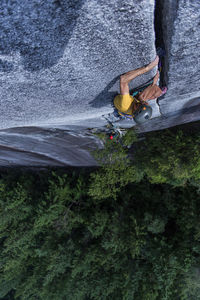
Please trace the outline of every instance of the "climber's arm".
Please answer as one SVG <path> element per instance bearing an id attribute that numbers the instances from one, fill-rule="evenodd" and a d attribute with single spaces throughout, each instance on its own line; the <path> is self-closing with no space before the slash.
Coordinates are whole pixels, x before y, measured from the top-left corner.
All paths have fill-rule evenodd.
<path id="1" fill-rule="evenodd" d="M 158 70 L 153 80 L 153 85 L 156 85 L 159 78 L 160 73 L 159 72 Z"/>
<path id="2" fill-rule="evenodd" d="M 120 95 L 129 94 L 129 87 L 128 85 L 130 81 L 131 81 L 138 76 L 143 74 L 151 70 L 158 64 L 159 58 L 160 57 L 156 56 L 155 60 L 150 63 L 149 65 L 145 66 L 144 67 L 129 71 L 128 72 L 121 75 L 120 78 Z"/>
<path id="3" fill-rule="evenodd" d="M 131 81 L 138 76 L 143 74 L 147 72 L 148 72 L 148 67 L 141 67 L 143 68 L 134 69 L 136 70 L 129 71 L 126 73 L 121 75 L 120 78 L 120 93 L 121 95 L 125 94 L 129 94 L 129 87 L 128 85 L 130 81 Z"/>

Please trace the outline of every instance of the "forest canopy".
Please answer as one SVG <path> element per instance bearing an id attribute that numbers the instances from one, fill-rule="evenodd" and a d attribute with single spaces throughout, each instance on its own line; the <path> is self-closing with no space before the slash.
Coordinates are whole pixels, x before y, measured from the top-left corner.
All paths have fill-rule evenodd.
<path id="1" fill-rule="evenodd" d="M 120 143 L 107 139 L 104 149 L 98 150 L 95 155 L 101 166 L 93 170 L 50 170 L 43 172 L 36 172 L 13 170 L 2 172 L 0 178 L 0 299 L 5 300 L 13 299 L 22 300 L 103 300 L 107 299 L 120 300 L 186 300 L 200 300 L 200 154 L 200 136 L 198 132 L 171 129 L 147 134 L 142 138 L 130 130 L 122 139 Z"/>

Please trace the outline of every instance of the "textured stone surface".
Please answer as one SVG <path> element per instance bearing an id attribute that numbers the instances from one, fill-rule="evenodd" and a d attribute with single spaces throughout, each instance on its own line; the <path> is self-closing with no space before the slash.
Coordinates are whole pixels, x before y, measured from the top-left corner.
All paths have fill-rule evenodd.
<path id="1" fill-rule="evenodd" d="M 131 1 L 127 0 L 113 0 L 109 1 L 101 0 L 30 0 L 1 0 L 0 32 L 0 130 L 0 154 L 0 165 L 49 166 L 64 166 L 68 165 L 81 166 L 95 165 L 96 163 L 88 151 L 88 149 L 97 147 L 98 143 L 96 138 L 84 133 L 83 127 L 94 127 L 103 126 L 108 122 L 100 116 L 113 111 L 111 103 L 114 97 L 119 91 L 119 75 L 125 72 L 146 65 L 155 58 L 155 38 L 153 22 L 154 16 L 154 0 Z M 131 87 L 137 86 L 147 81 L 155 75 L 155 69 L 134 81 Z M 24 127 L 25 126 L 40 126 L 45 124 L 48 128 Z M 64 124 L 68 124 L 67 128 L 52 129 Z M 3 128 L 23 126 L 22 128 L 4 129 Z M 69 133 L 66 129 L 76 129 Z"/>
<path id="2" fill-rule="evenodd" d="M 172 112 L 195 106 L 199 104 L 200 92 L 200 12 L 200 2 L 195 0 L 163 0 L 163 30 L 166 52 L 165 77 L 168 87 L 168 92 L 164 98 L 159 101 L 161 111 L 164 116 Z"/>
<path id="3" fill-rule="evenodd" d="M 0 35 L 0 128 L 29 125 L 38 126 L 42 124 L 48 125 L 57 124 L 71 124 L 77 120 L 81 120 L 83 125 L 86 118 L 97 118 L 104 114 L 112 111 L 111 102 L 115 94 L 119 93 L 119 75 L 129 70 L 143 66 L 155 58 L 155 40 L 153 24 L 154 0 L 131 1 L 125 0 L 116 1 L 94 0 L 49 0 L 45 1 L 37 0 L 28 1 L 24 0 L 1 0 Z M 139 85 L 155 75 L 156 69 L 134 81 L 132 87 Z"/>
<path id="4" fill-rule="evenodd" d="M 164 79 L 168 87 L 168 92 L 158 100 L 162 117 L 154 119 L 143 125 L 138 127 L 139 131 L 143 132 L 163 129 L 182 124 L 195 121 L 200 120 L 200 35 L 200 2 L 195 0 L 164 0 L 160 3 L 163 9 L 162 14 L 163 36 L 166 52 L 164 68 Z"/>
<path id="5" fill-rule="evenodd" d="M 63 127 L 61 128 L 51 128 L 53 129 L 37 127 L 20 127 L 18 128 L 13 128 L 2 130 L 0 132 L 0 166 L 30 166 L 39 167 L 56 166 L 60 167 L 67 166 L 83 166 L 85 167 L 98 165 L 90 153 L 90 151 L 97 149 L 97 147 L 102 147 L 102 142 L 95 136 L 83 130 L 79 131 L 76 127 L 76 131 L 69 130 L 70 132 Z"/>
<path id="6" fill-rule="evenodd" d="M 101 116 L 113 111 L 111 103 L 114 97 L 119 91 L 119 75 L 129 70 L 143 66 L 155 58 L 155 37 L 153 25 L 154 1 L 150 0 L 129 1 L 125 0 L 112 0 L 108 2 L 104 0 L 49 0 L 45 1 L 37 0 L 28 1 L 24 0 L 1 0 L 0 34 L 0 129 L 18 126 L 39 126 L 44 125 L 55 128 L 59 125 L 76 126 L 71 128 L 77 130 L 86 127 L 96 127 L 106 125 L 106 120 Z M 196 0 L 163 0 L 162 25 L 166 52 L 164 69 L 164 77 L 168 87 L 168 93 L 159 99 L 159 110 L 154 101 L 154 118 L 137 129 L 142 132 L 162 129 L 184 123 L 200 120 L 200 2 Z M 19 131 L 0 131 L 0 144 L 1 150 L 0 165 L 12 164 L 31 165 L 91 165 L 96 163 L 87 151 L 86 147 L 97 145 L 90 137 L 86 137 L 85 144 L 83 135 L 66 133 L 63 128 L 56 137 L 51 129 L 37 129 L 33 128 L 28 129 L 24 128 Z M 147 81 L 155 75 L 155 70 L 138 78 L 132 82 L 131 87 L 137 86 Z M 128 123 L 121 126 L 128 127 L 135 125 Z M 158 117 L 161 111 L 163 117 Z M 55 146 L 59 142 L 59 148 Z"/>
<path id="7" fill-rule="evenodd" d="M 171 113 L 162 116 L 158 118 L 155 118 L 147 122 L 142 125 L 136 127 L 139 132 L 145 132 L 159 130 L 165 129 L 171 127 L 182 124 L 194 122 L 195 121 L 199 121 L 200 117 L 200 105 L 195 105 L 197 106 L 190 106 L 192 107 L 188 108 L 183 109 L 180 114 L 180 111 L 175 111 Z"/>

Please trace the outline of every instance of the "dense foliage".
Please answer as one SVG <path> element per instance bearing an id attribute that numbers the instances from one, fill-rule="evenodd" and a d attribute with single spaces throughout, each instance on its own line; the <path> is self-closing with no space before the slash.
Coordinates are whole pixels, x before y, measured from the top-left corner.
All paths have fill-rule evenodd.
<path id="1" fill-rule="evenodd" d="M 166 183 L 175 186 L 182 186 L 189 182 L 200 188 L 200 136 L 199 132 L 185 131 L 178 129 L 176 130 L 164 130 L 160 132 L 153 132 L 146 134 L 145 139 L 141 141 L 137 139 L 136 135 L 131 129 L 127 135 L 123 137 L 121 143 L 117 143 L 111 140 L 107 141 L 104 149 L 100 151 L 96 151 L 95 156 L 103 167 L 91 176 L 93 180 L 90 186 L 90 196 L 99 198 L 115 197 L 118 191 L 129 182 L 139 182 L 145 178 L 151 183 Z M 130 144 L 131 138 L 134 142 L 130 152 L 126 146 Z"/>
<path id="2" fill-rule="evenodd" d="M 134 134 L 130 133 L 122 139 L 121 144 L 109 140 L 97 156 L 102 163 L 102 167 L 92 172 L 51 171 L 44 173 L 8 172 L 1 175 L 0 184 L 0 299 L 35 300 L 102 300 L 111 299 L 118 300 L 196 300 L 200 299 L 200 249 L 199 144 L 199 134 L 189 135 L 179 131 L 163 131 L 162 134 L 147 134 L 146 139 L 137 142 Z M 134 140 L 134 146 L 130 149 L 126 147 Z"/>
<path id="3" fill-rule="evenodd" d="M 177 186 L 184 185 L 188 180 L 196 182 L 200 182 L 200 134 L 198 133 L 192 135 L 188 132 L 185 132 L 181 130 L 176 131 L 166 130 L 159 134 L 156 132 L 147 135 L 144 143 L 139 148 L 139 150 L 136 155 L 137 166 L 147 177 L 152 183 L 168 183 L 171 185 Z"/>

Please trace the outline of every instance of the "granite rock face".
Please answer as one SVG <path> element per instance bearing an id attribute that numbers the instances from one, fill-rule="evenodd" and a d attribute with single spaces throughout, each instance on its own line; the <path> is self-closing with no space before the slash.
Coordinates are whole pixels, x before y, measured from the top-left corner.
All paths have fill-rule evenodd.
<path id="1" fill-rule="evenodd" d="M 156 57 L 154 25 L 155 0 L 140 0 L 136 1 L 120 0 L 51 0 L 44 1 L 37 0 L 1 0 L 0 34 L 0 124 L 0 165 L 60 165 L 95 165 L 95 160 L 88 154 L 86 147 L 95 147 L 97 143 L 92 136 L 79 135 L 78 128 L 82 130 L 88 127 L 100 127 L 108 123 L 102 116 L 113 112 L 112 101 L 114 97 L 119 91 L 119 76 L 127 71 L 144 66 Z M 137 129 L 142 132 L 162 129 L 180 124 L 199 120 L 200 100 L 200 39 L 200 2 L 196 0 L 161 0 L 163 36 L 166 53 L 163 71 L 168 90 L 167 94 L 158 99 L 159 107 L 154 103 L 154 118 Z M 129 87 L 132 88 L 144 83 L 154 76 L 157 68 L 133 81 Z M 71 128 L 78 131 L 70 133 L 64 131 Z M 122 126 L 131 127 L 136 124 L 129 123 Z M 11 127 L 23 127 L 14 129 L 5 129 Z M 53 132 L 60 126 L 60 130 Z M 32 126 L 28 130 L 26 126 Z"/>
<path id="2" fill-rule="evenodd" d="M 165 0 L 163 7 L 163 30 L 166 52 L 165 77 L 168 87 L 168 91 L 165 97 L 159 101 L 161 112 L 163 115 L 168 116 L 176 111 L 185 109 L 194 106 L 200 105 L 200 28 L 200 2 L 195 0 Z"/>
<path id="3" fill-rule="evenodd" d="M 162 20 L 163 38 L 166 52 L 164 68 L 164 80 L 168 87 L 168 91 L 165 95 L 158 99 L 158 102 L 160 107 L 161 117 L 151 120 L 147 123 L 138 127 L 141 132 L 147 131 L 158 130 L 194 121 L 200 120 L 200 35 L 200 2 L 195 0 L 163 0 L 161 3 L 162 11 L 161 16 Z"/>
<path id="4" fill-rule="evenodd" d="M 62 167 L 67 166 L 86 167 L 98 165 L 90 152 L 91 151 L 102 147 L 102 142 L 97 137 L 82 129 L 80 130 L 76 129 L 75 131 L 70 130 L 70 131 L 63 127 L 61 128 L 24 127 L 20 127 L 16 128 L 11 128 L 0 131 L 0 167 L 17 167 L 45 167 L 49 166 L 54 167 Z"/>
<path id="5" fill-rule="evenodd" d="M 129 70 L 143 66 L 155 58 L 154 9 L 154 0 L 148 0 L 131 1 L 125 0 L 116 1 L 94 0 L 49 0 L 45 1 L 37 0 L 28 1 L 24 0 L 1 0 L 0 36 L 0 128 L 4 128 L 20 126 L 33 126 L 60 124 L 71 124 L 77 120 L 83 120 L 89 118 L 96 118 L 113 110 L 111 103 L 114 97 L 119 91 L 119 75 Z M 136 79 L 132 86 L 138 86 L 151 78 L 155 75 L 156 69 Z"/>

